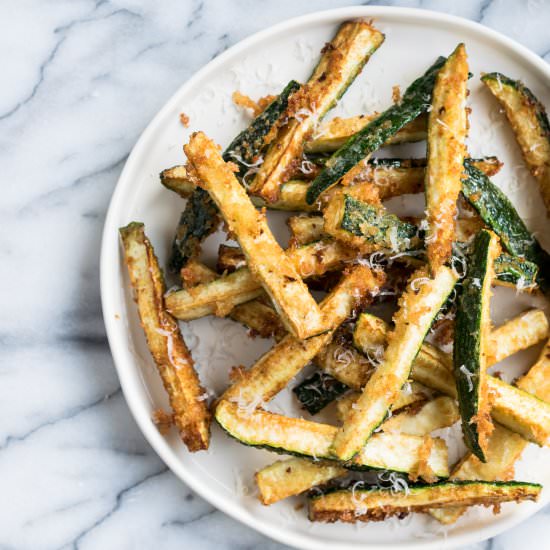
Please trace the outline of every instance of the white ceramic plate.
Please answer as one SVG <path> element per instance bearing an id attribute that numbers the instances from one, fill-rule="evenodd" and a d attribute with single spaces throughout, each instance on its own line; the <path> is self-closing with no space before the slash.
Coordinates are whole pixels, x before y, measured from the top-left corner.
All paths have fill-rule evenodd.
<path id="1" fill-rule="evenodd" d="M 216 58 L 180 88 L 144 131 L 126 163 L 112 199 L 105 224 L 101 261 L 101 285 L 103 309 L 109 341 L 127 402 L 144 435 L 173 472 L 201 496 L 232 517 L 281 542 L 298 547 L 319 549 L 394 548 L 450 548 L 492 537 L 534 513 L 550 498 L 548 489 L 538 504 L 506 505 L 498 517 L 483 509 L 474 509 L 447 531 L 424 516 L 356 526 L 341 524 L 311 524 L 304 509 L 295 511 L 295 498 L 264 508 L 253 495 L 253 472 L 276 459 L 276 455 L 239 445 L 214 426 L 210 451 L 190 455 L 175 433 L 163 438 L 151 422 L 151 411 L 167 405 L 166 397 L 145 344 L 120 254 L 117 229 L 133 220 L 143 221 L 163 266 L 183 202 L 159 184 L 158 174 L 163 168 L 183 162 L 182 145 L 192 131 L 201 129 L 223 146 L 247 124 L 247 118 L 233 107 L 230 96 L 237 89 L 254 97 L 277 92 L 292 78 L 304 81 L 312 69 L 321 47 L 329 40 L 340 23 L 354 17 L 373 17 L 377 27 L 386 34 L 386 40 L 330 116 L 371 112 L 389 106 L 393 84 L 405 87 L 431 64 L 438 54 L 448 55 L 460 41 L 465 41 L 474 78 L 470 81 L 472 114 L 469 147 L 472 156 L 496 154 L 507 164 L 495 180 L 508 193 L 532 230 L 537 231 L 548 249 L 548 226 L 535 184 L 525 170 L 515 141 L 494 100 L 481 88 L 479 72 L 497 70 L 524 81 L 545 104 L 550 105 L 550 69 L 539 57 L 503 36 L 480 25 L 438 13 L 400 8 L 359 7 L 312 14 L 294 19 L 250 37 Z M 232 365 L 249 365 L 271 345 L 267 340 L 249 340 L 243 327 L 226 320 L 207 318 L 183 326 L 184 335 L 200 368 L 200 375 L 206 386 L 219 393 L 227 384 L 227 372 Z M 550 483 L 547 453 L 531 445 L 517 469 L 516 478 Z M 493 317 L 497 323 L 535 303 L 533 298 L 501 290 L 493 301 Z M 518 355 L 499 368 L 510 378 L 535 360 L 536 349 Z M 286 391 L 269 408 L 295 415 L 301 414 Z M 271 217 L 277 236 L 285 238 L 281 216 Z M 221 237 L 208 239 L 206 255 L 213 257 Z M 392 153 L 423 155 L 423 145 L 418 144 L 411 149 Z M 178 119 L 182 110 L 190 116 L 190 129 L 184 129 Z"/>

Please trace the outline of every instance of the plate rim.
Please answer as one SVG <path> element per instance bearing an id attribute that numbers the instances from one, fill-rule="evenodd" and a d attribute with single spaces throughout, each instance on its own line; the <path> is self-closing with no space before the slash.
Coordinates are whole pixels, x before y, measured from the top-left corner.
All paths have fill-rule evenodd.
<path id="1" fill-rule="evenodd" d="M 126 403 L 139 429 L 155 452 L 174 474 L 196 493 L 217 509 L 238 521 L 278 542 L 298 548 L 315 550 L 333 548 L 334 541 L 323 542 L 312 540 L 308 535 L 278 529 L 277 525 L 255 518 L 240 507 L 220 498 L 218 494 L 193 476 L 180 461 L 164 438 L 151 423 L 149 414 L 144 411 L 142 401 L 136 393 L 134 376 L 135 364 L 123 358 L 123 349 L 128 343 L 117 334 L 120 330 L 114 291 L 118 282 L 112 266 L 114 260 L 121 261 L 117 231 L 119 225 L 114 223 L 120 204 L 120 199 L 130 183 L 128 175 L 132 172 L 150 138 L 162 123 L 167 113 L 173 110 L 180 96 L 184 94 L 205 76 L 214 71 L 228 60 L 257 43 L 281 32 L 288 32 L 297 27 L 363 17 L 408 17 L 412 25 L 420 21 L 467 30 L 495 42 L 499 47 L 511 50 L 526 62 L 531 71 L 534 67 L 550 85 L 550 66 L 536 53 L 501 33 L 474 21 L 457 16 L 432 10 L 392 6 L 370 6 L 366 5 L 317 11 L 287 19 L 254 33 L 235 44 L 203 66 L 178 88 L 149 122 L 138 138 L 127 159 L 115 186 L 108 207 L 102 234 L 100 258 L 100 292 L 103 318 L 110 350 Z M 535 514 L 550 501 L 550 494 L 534 505 L 522 507 L 507 520 L 478 529 L 452 535 L 452 542 L 439 536 L 432 539 L 377 545 L 360 542 L 337 542 L 341 550 L 373 549 L 380 548 L 391 550 L 441 548 L 442 543 L 449 549 L 486 540 L 502 533 Z"/>

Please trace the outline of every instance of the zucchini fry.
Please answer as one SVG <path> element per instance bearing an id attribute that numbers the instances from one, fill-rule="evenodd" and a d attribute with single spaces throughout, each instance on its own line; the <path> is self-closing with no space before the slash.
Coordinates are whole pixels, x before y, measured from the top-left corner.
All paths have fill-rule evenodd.
<path id="1" fill-rule="evenodd" d="M 424 191 L 424 184 L 426 168 L 426 159 L 409 159 L 375 158 L 368 161 L 365 171 L 360 174 L 361 181 L 374 183 L 378 191 L 381 200 L 386 200 L 396 196 L 419 193 Z M 497 174 L 503 164 L 494 155 L 476 159 L 470 159 L 470 163 L 486 175 L 491 176 Z M 357 182 L 354 186 L 363 185 Z"/>
<path id="2" fill-rule="evenodd" d="M 349 387 L 335 378 L 324 372 L 315 372 L 313 375 L 303 381 L 292 390 L 301 406 L 304 409 L 311 415 L 315 415 L 331 402 L 348 391 Z"/>
<path id="3" fill-rule="evenodd" d="M 494 431 L 490 437 L 486 456 L 487 460 L 485 464 L 469 452 L 455 468 L 451 476 L 452 479 L 477 479 L 491 481 L 500 479 L 506 480 L 513 475 L 514 465 L 521 455 L 528 442 L 525 438 L 497 424 Z M 543 401 L 550 402 L 550 348 L 548 341 L 540 355 L 538 360 L 529 370 L 526 374 L 517 381 L 517 386 L 522 390 L 530 393 Z M 430 510 L 431 515 L 444 524 L 452 524 L 466 511 L 466 507 L 454 507 L 443 510 Z"/>
<path id="4" fill-rule="evenodd" d="M 258 212 L 251 203 L 244 189 L 238 182 L 229 166 L 223 160 L 215 144 L 200 132 L 192 135 L 188 145 L 184 149 L 203 185 L 219 208 L 230 230 L 236 237 L 247 258 L 247 263 L 251 272 L 261 283 L 273 302 L 286 328 L 300 339 L 304 339 L 320 333 L 329 328 L 318 306 L 292 264 L 274 238 L 266 222 L 265 215 Z"/>
<path id="5" fill-rule="evenodd" d="M 229 313 L 229 317 L 235 321 L 243 325 L 251 331 L 253 336 L 259 336 L 263 338 L 273 338 L 277 341 L 283 338 L 286 334 L 278 316 L 272 308 L 264 303 L 261 297 L 233 307 Z M 196 260 L 192 259 L 188 263 L 182 270 L 182 274 L 185 274 L 187 282 L 192 280 L 193 284 L 186 284 L 185 287 L 192 287 L 202 283 L 208 283 L 220 278 L 218 274 L 203 264 Z"/>
<path id="6" fill-rule="evenodd" d="M 325 223 L 319 216 L 311 215 L 292 216 L 287 221 L 296 244 L 305 244 L 321 238 L 325 232 L 352 246 L 365 249 L 365 240 L 368 242 L 379 239 L 386 248 L 399 249 L 414 248 L 415 242 L 412 246 L 405 240 L 416 236 L 417 230 L 409 223 L 404 222 L 395 216 L 387 213 L 378 205 L 378 201 L 409 192 L 418 192 L 423 190 L 425 170 L 425 159 L 374 159 L 378 163 L 372 167 L 372 174 L 383 173 L 384 181 L 375 175 L 367 181 L 348 187 L 336 186 L 323 195 Z M 467 159 L 464 164 L 482 176 L 492 188 L 496 187 L 485 177 L 485 173 L 497 173 L 501 165 L 496 157 L 488 157 L 481 159 Z M 483 225 L 481 220 L 475 218 L 457 220 L 457 235 L 461 241 L 467 241 L 469 236 L 476 234 Z M 380 227 L 382 231 L 374 232 L 369 225 Z M 391 238 L 385 235 L 389 232 Z M 364 202 L 371 203 L 364 206 Z M 488 203 L 487 208 L 492 208 Z"/>
<path id="7" fill-rule="evenodd" d="M 462 191 L 464 195 L 485 223 L 499 238 L 506 251 L 515 256 L 520 256 L 537 264 L 540 246 L 532 234 L 527 228 L 513 205 L 505 194 L 495 185 L 491 181 L 487 175 L 474 165 L 471 159 L 465 159 L 464 164 L 465 171 L 462 183 Z"/>
<path id="8" fill-rule="evenodd" d="M 282 324 L 279 317 L 273 308 L 263 303 L 261 298 L 238 305 L 232 309 L 229 315 L 231 319 L 247 327 L 251 332 L 251 336 L 259 336 L 262 338 L 272 338 L 276 341 L 280 341 L 287 333 Z"/>
<path id="9" fill-rule="evenodd" d="M 550 335 L 548 319 L 543 311 L 539 309 L 532 309 L 524 312 L 492 330 L 490 336 L 487 352 L 487 364 L 491 366 L 516 353 L 543 341 Z M 521 387 L 526 391 L 533 393 L 537 392 Z"/>
<path id="10" fill-rule="evenodd" d="M 550 434 L 550 404 L 519 388 L 511 385 L 497 378 L 490 376 L 488 380 L 488 387 L 493 405 L 491 412 L 493 419 L 513 431 L 521 435 L 529 441 L 541 446 L 548 445 Z"/>
<path id="11" fill-rule="evenodd" d="M 494 268 L 496 278 L 494 282 L 495 285 L 514 288 L 519 292 L 525 291 L 529 292 L 537 288 L 539 283 L 547 290 L 541 277 L 539 277 L 539 269 L 538 265 L 523 258 L 504 253 L 502 253 L 494 260 Z"/>
<path id="12" fill-rule="evenodd" d="M 544 107 L 524 84 L 499 73 L 495 72 L 484 75 L 481 79 L 505 110 L 506 115 L 510 123 L 529 169 L 538 182 L 545 205 L 550 216 L 550 124 Z"/>
<path id="13" fill-rule="evenodd" d="M 284 182 L 293 166 L 294 161 L 302 156 L 304 142 L 311 133 L 316 125 L 346 91 L 370 57 L 384 41 L 384 35 L 365 21 L 350 21 L 342 24 L 332 42 L 323 48 L 322 57 L 306 85 L 294 96 L 287 112 L 289 120 L 286 126 L 280 128 L 277 136 L 270 144 L 265 156 L 264 161 L 251 186 L 251 193 L 258 195 L 268 202 L 273 202 L 278 199 L 280 185 Z"/>
<path id="14" fill-rule="evenodd" d="M 193 289 L 184 289 L 170 293 L 166 298 L 166 306 L 170 313 L 180 320 L 190 320 L 213 314 L 220 316 L 226 315 L 237 305 L 253 299 L 261 295 L 261 286 L 246 267 L 240 269 L 207 284 L 199 285 Z M 340 269 L 347 263 L 357 259 L 358 252 L 337 241 L 326 239 L 322 239 L 306 245 L 288 248 L 286 253 L 302 278 L 321 276 L 331 271 Z M 522 287 L 535 282 L 529 273 L 533 271 L 527 271 L 521 266 L 525 264 L 534 265 L 508 255 L 501 254 L 495 261 L 496 284 L 512 284 L 512 278 L 517 282 L 519 277 L 522 282 Z"/>
<path id="15" fill-rule="evenodd" d="M 529 347 L 536 345 L 546 339 L 550 334 L 549 322 L 543 310 L 537 309 L 529 309 L 492 330 L 489 337 L 489 343 L 487 347 L 487 365 L 491 366 Z M 370 314 L 364 313 L 359 316 L 354 333 L 353 343 L 357 349 L 368 355 L 374 353 L 376 349 L 386 345 L 386 337 L 389 326 L 382 319 Z M 449 369 L 451 368 L 452 360 L 449 355 L 429 344 L 425 343 L 419 352 L 419 356 L 424 353 L 424 348 L 428 349 L 430 354 Z"/>
<path id="16" fill-rule="evenodd" d="M 277 129 L 285 112 L 293 98 L 300 88 L 300 84 L 292 79 L 280 93 L 251 123 L 248 128 L 242 131 L 228 146 L 223 155 L 224 160 L 234 162 L 239 168 L 238 174 L 244 181 L 251 166 L 257 162 L 262 150 L 266 145 L 273 134 Z"/>
<path id="17" fill-rule="evenodd" d="M 247 268 L 242 268 L 232 273 L 221 276 L 213 281 L 197 285 L 193 288 L 176 291 L 168 294 L 165 299 L 167 310 L 176 318 L 187 321 L 213 314 L 220 316 L 227 316 L 235 306 L 252 300 L 264 294 L 261 286 Z"/>
<path id="18" fill-rule="evenodd" d="M 192 193 L 189 198 L 184 210 L 181 214 L 172 244 L 171 254 L 168 265 L 169 270 L 176 274 L 190 259 L 199 255 L 202 241 L 215 231 L 219 225 L 220 221 L 220 217 L 217 208 L 210 198 L 207 192 L 197 187 Z"/>
<path id="19" fill-rule="evenodd" d="M 246 266 L 246 258 L 240 247 L 221 244 L 219 247 L 216 268 L 219 273 L 229 272 L 230 273 L 242 268 Z"/>
<path id="20" fill-rule="evenodd" d="M 216 206 L 206 191 L 200 188 L 195 189 L 188 195 L 188 186 L 178 186 L 178 191 L 182 196 L 189 196 L 188 201 L 181 215 L 172 246 L 172 253 L 169 262 L 169 269 L 174 272 L 179 271 L 189 259 L 199 254 L 202 241 L 217 229 L 220 221 L 220 217 Z M 257 161 L 268 135 L 276 125 L 280 117 L 287 107 L 290 96 L 299 88 L 299 84 L 292 80 L 266 109 L 255 118 L 250 125 L 235 138 L 224 152 L 223 157 L 225 161 L 231 161 L 239 167 L 239 175 L 244 178 L 249 167 Z M 174 168 L 171 174 L 161 174 L 161 183 L 170 188 L 174 188 Z M 192 179 L 186 169 L 188 179 Z M 177 175 L 183 175 L 179 169 Z"/>
<path id="21" fill-rule="evenodd" d="M 309 205 L 305 199 L 308 186 L 308 182 L 302 180 L 292 179 L 280 185 L 278 199 L 273 202 L 267 203 L 257 197 L 251 197 L 252 201 L 257 205 L 264 206 L 269 209 L 285 211 L 308 212 L 318 212 L 320 209 L 318 205 Z"/>
<path id="22" fill-rule="evenodd" d="M 529 369 L 527 373 L 516 382 L 517 386 L 524 391 L 531 393 L 543 401 L 550 403 L 550 340 L 548 340 L 542 350 L 536 363 Z"/>
<path id="23" fill-rule="evenodd" d="M 464 481 L 444 481 L 430 485 L 422 484 L 409 485 L 406 489 L 382 488 L 367 485 L 363 482 L 357 482 L 347 489 L 326 490 L 323 494 L 310 497 L 309 504 L 309 517 L 311 521 L 333 522 L 338 521 L 353 523 L 360 521 L 380 521 L 392 516 L 402 517 L 412 512 L 425 512 L 433 508 L 443 508 L 456 506 L 457 504 L 495 506 L 505 502 L 530 500 L 536 502 L 543 487 L 538 484 L 514 481 L 506 482 Z"/>
<path id="24" fill-rule="evenodd" d="M 427 400 L 431 392 L 428 388 L 417 382 L 411 381 L 408 387 L 402 389 L 398 397 L 392 407 L 392 414 L 413 404 L 417 405 Z M 344 419 L 353 405 L 357 400 L 361 394 L 355 390 L 337 400 L 336 406 L 336 412 L 339 423 L 343 423 Z M 390 419 L 385 422 L 389 422 Z"/>
<path id="25" fill-rule="evenodd" d="M 346 474 L 346 469 L 330 463 L 313 463 L 307 459 L 294 458 L 284 461 L 279 461 L 259 471 L 256 476 L 262 504 L 270 504 L 293 495 L 302 493 L 316 486 L 321 485 Z M 441 396 L 427 402 L 416 412 L 404 411 L 383 422 L 383 433 L 395 432 L 419 436 L 429 435 L 432 431 L 452 425 L 460 419 L 459 410 L 453 398 Z M 521 437 L 497 425 L 490 441 L 496 445 L 489 451 L 493 454 L 503 453 L 515 460 L 518 453 L 513 445 L 517 440 L 526 443 Z M 492 481 L 499 477 L 479 477 L 480 470 L 469 468 L 462 468 L 463 475 L 454 479 L 478 479 Z M 458 508 L 448 508 L 444 510 L 436 509 L 430 511 L 436 518 L 453 515 Z M 503 446 L 504 442 L 495 438 L 501 433 L 511 435 L 508 444 L 512 445 L 511 450 Z M 355 399 L 344 398 L 337 403 L 346 403 L 346 412 L 351 406 Z M 423 400 L 426 399 L 426 388 L 416 394 Z M 476 463 L 481 465 L 481 470 L 487 470 L 487 466 L 475 459 Z"/>
<path id="26" fill-rule="evenodd" d="M 451 480 L 466 480 L 475 479 L 483 481 L 493 481 L 498 480 L 507 481 L 513 474 L 514 464 L 520 457 L 528 442 L 518 434 L 511 431 L 496 423 L 495 428 L 489 437 L 489 441 L 485 455 L 487 460 L 484 464 L 476 456 L 469 452 L 458 464 L 451 475 Z M 445 508 L 435 508 L 428 512 L 442 524 L 452 524 L 467 510 L 467 506 L 452 506 Z"/>
<path id="27" fill-rule="evenodd" d="M 331 157 L 327 162 L 324 169 L 309 186 L 306 196 L 307 203 L 313 205 L 321 195 L 334 185 L 360 162 L 364 165 L 370 155 L 388 141 L 388 139 L 417 117 L 427 111 L 436 74 L 444 63 L 446 58 L 439 58 L 427 71 L 424 75 L 413 82 L 406 91 L 401 102 L 392 106 L 349 139 Z"/>
<path id="28" fill-rule="evenodd" d="M 487 376 L 488 392 L 491 396 L 491 414 L 494 420 L 540 446 L 545 446 L 550 435 L 550 404 L 549 404 L 522 390 L 492 376 Z M 455 398 L 457 397 L 456 385 L 452 370 L 452 358 L 428 343 L 424 343 L 415 360 L 411 374 L 412 379 L 428 387 Z M 371 315 L 363 314 L 360 319 L 366 318 L 356 329 L 354 336 L 354 343 L 360 349 L 369 350 L 371 340 L 376 345 L 389 331 L 389 327 L 383 320 Z M 501 339 L 493 340 L 493 346 L 498 347 Z M 339 373 L 334 372 L 334 376 L 339 378 Z M 517 344 L 522 345 L 521 339 Z M 360 373 L 354 375 L 359 377 Z"/>
<path id="29" fill-rule="evenodd" d="M 363 254 L 371 253 L 378 250 L 384 249 L 394 252 L 413 250 L 421 245 L 416 225 L 400 220 L 396 215 L 389 213 L 381 204 L 374 204 L 360 200 L 353 196 L 353 186 L 349 192 L 343 192 L 333 196 L 324 211 L 324 228 L 327 234 L 342 242 L 346 245 L 357 249 Z"/>
<path id="30" fill-rule="evenodd" d="M 292 216 L 288 218 L 287 223 L 291 233 L 291 238 L 293 243 L 298 246 L 310 244 L 310 243 L 321 239 L 324 233 L 324 221 L 321 216 L 311 215 L 300 215 L 298 216 Z"/>
<path id="31" fill-rule="evenodd" d="M 490 229 L 497 234 L 503 246 L 510 254 L 527 262 L 532 262 L 540 267 L 539 283 L 547 290 L 550 283 L 545 284 L 545 280 L 550 276 L 550 257 L 526 226 L 511 202 L 501 190 L 491 182 L 487 175 L 482 172 L 471 163 L 470 159 L 466 159 L 464 163 L 465 169 L 465 176 L 462 182 L 462 191 L 464 195 Z"/>
<path id="32" fill-rule="evenodd" d="M 203 283 L 210 283 L 217 279 L 219 276 L 216 272 L 195 258 L 192 258 L 180 271 L 181 283 L 183 288 L 189 289 Z"/>
<path id="33" fill-rule="evenodd" d="M 438 73 L 433 90 L 431 108 L 428 125 L 428 163 L 425 182 L 428 227 L 426 240 L 428 261 L 431 273 L 435 273 L 439 267 L 450 260 L 452 252 L 452 244 L 455 239 L 455 228 L 456 204 L 461 188 L 461 177 L 466 149 L 465 144 L 467 129 L 466 99 L 467 93 L 468 67 L 464 44 L 459 44 Z"/>
<path id="34" fill-rule="evenodd" d="M 314 462 L 305 458 L 295 457 L 282 461 L 278 461 L 258 471 L 255 476 L 255 480 L 258 487 L 260 501 L 265 505 L 269 505 L 288 497 L 300 494 L 316 486 L 321 485 L 333 479 L 347 474 L 348 470 L 337 464 Z"/>
<path id="35" fill-rule="evenodd" d="M 304 147 L 305 153 L 322 153 L 335 152 L 345 144 L 347 140 L 367 126 L 367 125 L 380 116 L 380 113 L 374 113 L 370 115 L 363 115 L 347 118 L 336 117 L 321 126 L 311 140 L 305 143 Z M 384 145 L 390 145 L 415 142 L 426 139 L 427 133 L 427 115 L 421 115 L 407 124 L 400 130 L 389 138 Z"/>
<path id="36" fill-rule="evenodd" d="M 329 272 L 341 269 L 347 263 L 357 259 L 357 252 L 337 241 L 330 239 L 322 239 L 306 245 L 295 247 L 290 247 L 287 251 L 287 255 L 294 266 L 302 277 L 307 279 L 311 277 L 321 276 Z"/>
<path id="37" fill-rule="evenodd" d="M 303 341 L 289 334 L 258 360 L 248 371 L 244 372 L 241 378 L 224 392 L 221 399 L 238 403 L 241 409 L 268 401 L 288 385 L 289 381 L 331 340 L 335 329 L 350 316 L 354 308 L 367 299 L 368 295 L 377 293 L 382 280 L 368 268 L 364 266 L 355 266 L 342 280 L 329 296 L 325 298 L 321 304 L 321 310 L 325 318 L 329 319 L 333 329 Z"/>
<path id="38" fill-rule="evenodd" d="M 174 191 L 183 198 L 189 198 L 195 189 L 196 187 L 194 183 L 187 173 L 185 166 L 181 165 L 177 165 L 163 170 L 160 174 L 160 180 L 162 185 L 168 189 Z"/>
<path id="39" fill-rule="evenodd" d="M 451 426 L 460 419 L 459 411 L 454 399 L 447 396 L 440 396 L 426 402 L 418 411 L 405 411 L 393 416 L 384 422 L 381 426 L 383 433 L 395 432 L 421 436 L 428 435 L 435 430 Z"/>
<path id="40" fill-rule="evenodd" d="M 352 389 L 360 390 L 366 383 L 370 377 L 373 369 L 372 364 L 367 357 L 352 347 L 348 345 L 346 341 L 340 342 L 337 336 L 315 357 L 315 365 L 323 372 L 332 376 Z"/>
<path id="41" fill-rule="evenodd" d="M 412 382 L 418 389 L 409 392 L 401 391 L 400 395 L 392 407 L 392 413 L 396 413 L 382 423 L 380 428 L 383 433 L 402 433 L 420 436 L 428 435 L 435 430 L 451 426 L 461 418 L 454 399 L 448 396 L 439 396 L 432 399 L 428 398 L 429 390 L 420 384 Z M 338 401 L 337 412 L 342 421 L 361 394 L 353 392 L 344 398 Z M 406 408 L 413 404 L 416 406 L 410 409 Z"/>
<path id="42" fill-rule="evenodd" d="M 383 361 L 367 382 L 360 398 L 348 414 L 333 443 L 332 451 L 340 460 L 349 460 L 358 452 L 374 431 L 383 421 L 409 376 L 413 362 L 434 319 L 456 284 L 457 276 L 451 269 L 442 266 L 434 279 L 429 279 L 424 269 L 419 270 L 412 275 L 406 290 L 400 300 L 399 309 L 394 318 L 395 327 L 388 339 L 389 343 Z"/>
<path id="43" fill-rule="evenodd" d="M 215 412 L 215 417 L 219 424 L 229 435 L 245 445 L 263 448 L 275 452 L 319 459 L 336 460 L 330 452 L 330 447 L 337 429 L 333 426 L 280 415 L 258 409 L 253 411 L 241 408 L 237 404 L 223 400 L 218 403 Z M 444 440 L 400 434 L 375 434 L 353 460 L 341 465 L 350 470 L 383 469 L 406 473 L 416 471 L 423 461 L 436 477 L 444 477 L 448 476 L 447 449 Z M 426 448 L 426 440 L 432 444 L 427 460 L 422 453 Z"/>
<path id="44" fill-rule="evenodd" d="M 207 449 L 209 444 L 211 416 L 202 397 L 205 391 L 201 388 L 191 355 L 186 346 L 177 323 L 164 309 L 163 297 L 165 290 L 164 280 L 152 247 L 144 232 L 143 224 L 133 222 L 120 230 L 127 265 L 138 308 L 139 314 L 148 345 L 169 398 L 175 423 L 182 439 L 191 452 Z"/>
<path id="45" fill-rule="evenodd" d="M 467 266 L 467 273 L 462 282 L 459 294 L 455 325 L 455 340 L 453 360 L 459 406 L 462 419 L 462 428 L 466 446 L 484 463 L 488 437 L 493 429 L 490 414 L 490 406 L 487 382 L 487 349 L 489 345 L 491 327 L 490 308 L 491 286 L 494 276 L 493 262 L 498 253 L 498 244 L 496 234 L 483 229 L 475 239 Z"/>

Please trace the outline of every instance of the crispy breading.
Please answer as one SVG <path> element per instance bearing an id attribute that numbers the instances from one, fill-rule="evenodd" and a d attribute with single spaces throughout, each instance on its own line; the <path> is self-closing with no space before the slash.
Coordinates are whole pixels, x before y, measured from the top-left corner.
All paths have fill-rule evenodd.
<path id="1" fill-rule="evenodd" d="M 251 192 L 260 196 L 268 202 L 277 201 L 280 185 L 290 178 L 293 160 L 301 157 L 304 143 L 313 131 L 315 125 L 335 103 L 359 72 L 372 53 L 380 46 L 385 36 L 365 21 L 350 21 L 342 24 L 338 32 L 328 47 L 324 48 L 321 59 L 308 82 L 290 98 L 287 113 L 288 123 L 280 128 L 278 134 L 271 143 L 264 157 L 264 161 L 252 184 Z"/>
<path id="2" fill-rule="evenodd" d="M 165 283 L 152 247 L 144 232 L 143 224 L 132 223 L 120 230 L 127 265 L 138 308 L 139 314 L 148 345 L 168 395 L 170 404 L 174 414 L 174 421 L 184 442 L 191 452 L 208 449 L 210 435 L 209 430 L 211 417 L 203 397 L 205 393 L 200 384 L 191 355 L 186 346 L 176 321 L 164 308 Z"/>
<path id="3" fill-rule="evenodd" d="M 428 230 L 426 239 L 428 259 L 432 276 L 438 268 L 450 260 L 452 243 L 455 239 L 455 221 L 458 197 L 461 189 L 461 179 L 464 157 L 466 152 L 465 141 L 467 130 L 466 98 L 467 92 L 468 68 L 466 52 L 463 44 L 459 44 L 437 75 L 432 97 L 432 108 L 429 114 L 428 133 L 428 166 L 426 172 L 425 190 L 426 194 Z"/>
<path id="4" fill-rule="evenodd" d="M 229 230 L 234 233 L 246 256 L 249 269 L 271 298 L 287 329 L 299 338 L 306 338 L 320 333 L 329 328 L 319 308 L 291 262 L 274 238 L 266 222 L 265 214 L 257 211 L 233 173 L 227 166 L 214 143 L 201 132 L 192 135 L 190 141 L 184 148 L 189 159 L 201 179 L 201 184 L 209 193 L 217 205 L 228 226 Z"/>

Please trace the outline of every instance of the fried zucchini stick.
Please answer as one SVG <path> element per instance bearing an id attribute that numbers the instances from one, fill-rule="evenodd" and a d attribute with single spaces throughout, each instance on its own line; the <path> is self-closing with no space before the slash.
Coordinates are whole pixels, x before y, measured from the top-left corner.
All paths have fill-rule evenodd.
<path id="1" fill-rule="evenodd" d="M 529 442 L 519 435 L 496 423 L 495 428 L 490 437 L 486 455 L 486 462 L 484 463 L 471 453 L 467 454 L 454 469 L 451 475 L 451 479 L 476 479 L 488 481 L 499 480 L 506 481 L 513 476 L 515 462 L 520 458 L 523 451 Z M 550 342 L 547 342 L 542 351 L 537 362 L 516 383 L 519 388 L 546 402 L 550 402 Z M 456 506 L 443 510 L 437 509 L 431 510 L 430 514 L 443 524 L 453 524 L 468 508 Z"/>
<path id="2" fill-rule="evenodd" d="M 165 290 L 164 280 L 152 247 L 144 232 L 143 224 L 133 222 L 120 230 L 127 265 L 138 308 L 139 314 L 148 345 L 168 395 L 175 422 L 183 441 L 191 452 L 207 449 L 209 444 L 209 430 L 211 417 L 203 397 L 205 393 L 200 384 L 191 355 L 186 346 L 176 320 L 165 311 L 163 297 Z"/>
<path id="3" fill-rule="evenodd" d="M 336 103 L 356 77 L 370 57 L 384 41 L 384 35 L 365 21 L 352 21 L 343 23 L 332 41 L 323 48 L 322 56 L 307 84 L 292 97 L 288 109 L 289 121 L 286 126 L 280 128 L 278 134 L 267 150 L 264 161 L 253 182 L 250 193 L 259 195 L 268 202 L 274 202 L 278 199 L 280 185 L 287 179 L 294 162 L 302 156 L 304 140 L 311 134 L 316 124 Z"/>
<path id="4" fill-rule="evenodd" d="M 468 67 L 466 52 L 463 44 L 459 44 L 438 73 L 432 96 L 432 107 L 429 114 L 428 133 L 428 163 L 425 182 L 428 230 L 426 239 L 428 260 L 432 275 L 451 258 L 452 244 L 455 239 L 455 219 L 457 207 L 456 203 L 461 189 L 461 178 L 465 153 L 465 141 L 467 130 L 466 98 L 467 94 Z"/>
<path id="5" fill-rule="evenodd" d="M 247 263 L 251 272 L 260 282 L 272 300 L 286 328 L 298 338 L 303 339 L 316 335 L 330 328 L 315 301 L 293 265 L 276 241 L 267 224 L 264 213 L 259 213 L 250 201 L 244 189 L 237 180 L 229 165 L 224 162 L 216 145 L 202 133 L 198 132 L 192 135 L 188 145 L 184 149 L 194 170 L 200 179 L 200 183 L 209 193 L 217 205 L 228 226 L 230 232 L 234 234 L 247 258 Z"/>

